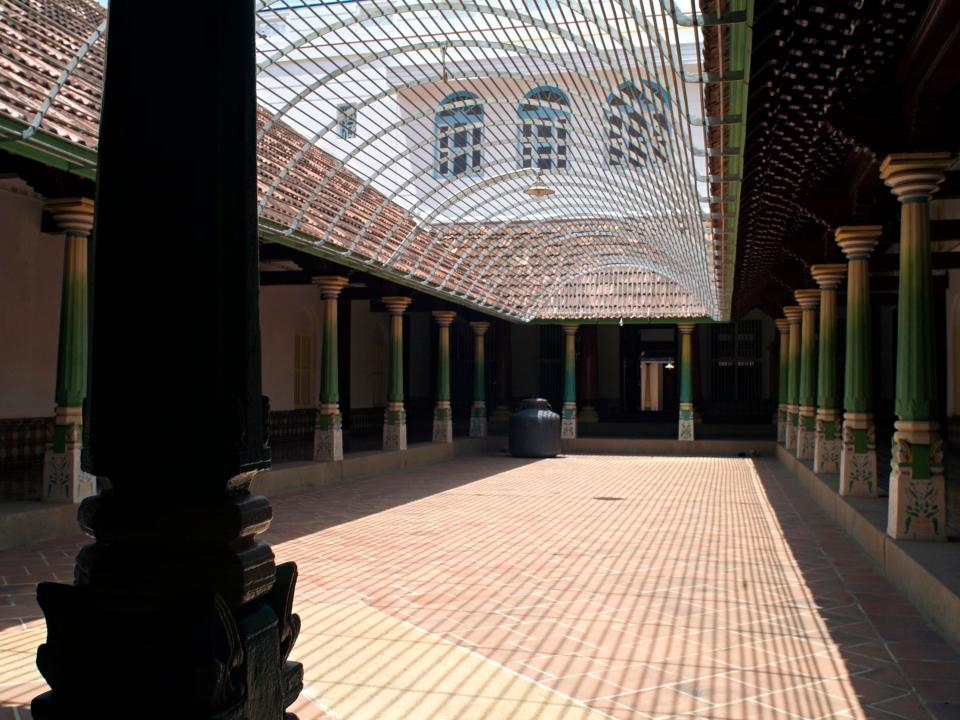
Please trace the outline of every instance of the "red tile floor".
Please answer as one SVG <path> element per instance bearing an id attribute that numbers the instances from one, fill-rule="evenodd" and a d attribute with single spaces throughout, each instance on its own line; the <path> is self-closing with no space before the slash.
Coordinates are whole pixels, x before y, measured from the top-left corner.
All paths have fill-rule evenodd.
<path id="1" fill-rule="evenodd" d="M 307 666 L 307 689 L 295 708 L 302 718 L 718 718 L 960 718 L 960 655 L 949 647 L 855 545 L 772 460 L 573 456 L 534 462 L 498 457 L 471 457 L 355 483 L 274 498 L 275 522 L 267 536 L 280 560 L 296 560 L 301 571 L 296 604 L 305 626 L 292 656 Z M 44 684 L 33 668 L 34 650 L 44 631 L 32 590 L 39 579 L 71 579 L 72 558 L 83 539 L 78 537 L 0 553 L 0 718 L 29 716 L 26 706 Z"/>

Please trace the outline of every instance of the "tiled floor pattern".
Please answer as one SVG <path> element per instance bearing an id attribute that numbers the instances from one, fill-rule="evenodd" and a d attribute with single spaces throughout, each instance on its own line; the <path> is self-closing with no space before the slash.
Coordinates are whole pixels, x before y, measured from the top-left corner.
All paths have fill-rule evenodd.
<path id="1" fill-rule="evenodd" d="M 960 657 L 940 639 L 842 531 L 823 516 L 803 490 L 770 460 L 575 456 L 532 463 L 500 457 L 466 458 L 377 479 L 274 499 L 276 520 L 268 536 L 280 560 L 296 559 L 301 571 L 296 605 L 304 626 L 292 657 L 305 663 L 307 688 L 295 708 L 302 718 L 459 718 L 713 718 L 960 718 Z M 33 667 L 34 651 L 44 634 L 32 592 L 37 579 L 70 579 L 78 539 L 0 553 L 0 717 L 29 717 L 23 707 L 43 684 Z"/>

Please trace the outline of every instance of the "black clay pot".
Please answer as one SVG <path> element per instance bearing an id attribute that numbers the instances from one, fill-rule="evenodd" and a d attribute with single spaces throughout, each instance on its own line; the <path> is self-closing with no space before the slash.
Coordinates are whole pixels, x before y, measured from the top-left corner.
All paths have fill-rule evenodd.
<path id="1" fill-rule="evenodd" d="M 552 410 L 548 400 L 541 398 L 529 398 L 522 401 L 520 409 L 511 416 L 509 428 L 509 441 L 511 454 L 516 457 L 528 457 L 539 458 L 554 457 L 560 453 L 561 417 Z"/>

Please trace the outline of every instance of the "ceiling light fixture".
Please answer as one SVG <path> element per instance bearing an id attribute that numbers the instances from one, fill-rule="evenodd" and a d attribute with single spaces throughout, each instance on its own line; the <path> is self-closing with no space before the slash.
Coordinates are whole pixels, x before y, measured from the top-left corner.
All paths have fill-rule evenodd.
<path id="1" fill-rule="evenodd" d="M 545 184 L 541 173 L 538 173 L 534 181 L 524 192 L 537 200 L 551 195 L 555 192 L 553 188 Z"/>

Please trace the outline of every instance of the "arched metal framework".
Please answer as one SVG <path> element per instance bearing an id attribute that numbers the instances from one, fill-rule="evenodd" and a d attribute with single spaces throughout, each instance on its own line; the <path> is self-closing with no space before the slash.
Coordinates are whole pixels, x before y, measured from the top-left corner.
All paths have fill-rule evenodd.
<path id="1" fill-rule="evenodd" d="M 265 112 L 260 143 L 285 142 L 276 163 L 262 163 L 261 211 L 276 227 L 366 265 L 520 319 L 725 315 L 730 289 L 717 259 L 731 238 L 716 233 L 707 158 L 715 151 L 708 138 L 703 79 L 718 68 L 704 70 L 699 8 L 662 1 L 494 0 L 312 2 L 261 2 L 258 95 Z M 337 104 L 344 101 L 357 107 L 357 137 L 348 143 L 332 134 Z M 483 108 L 479 148 L 461 131 L 454 151 L 446 149 L 458 127 L 477 127 L 464 116 L 472 108 Z M 524 193 L 538 173 L 555 192 L 539 202 Z"/>
<path id="2" fill-rule="evenodd" d="M 445 0 L 257 0 L 259 211 L 265 236 L 520 320 L 712 316 L 721 320 L 729 315 L 739 183 L 737 129 L 741 127 L 749 41 L 742 43 L 750 5 L 740 0 Z M 0 71 L 10 91 L 0 111 L 0 143 L 46 154 L 78 174 L 94 175 L 106 12 L 91 0 L 76 0 L 69 15 L 40 10 L 29 0 L 3 0 L 4 56 Z M 56 51 L 37 64 L 30 36 L 56 38 Z M 554 193 L 538 201 L 525 192 L 539 173 Z"/>

